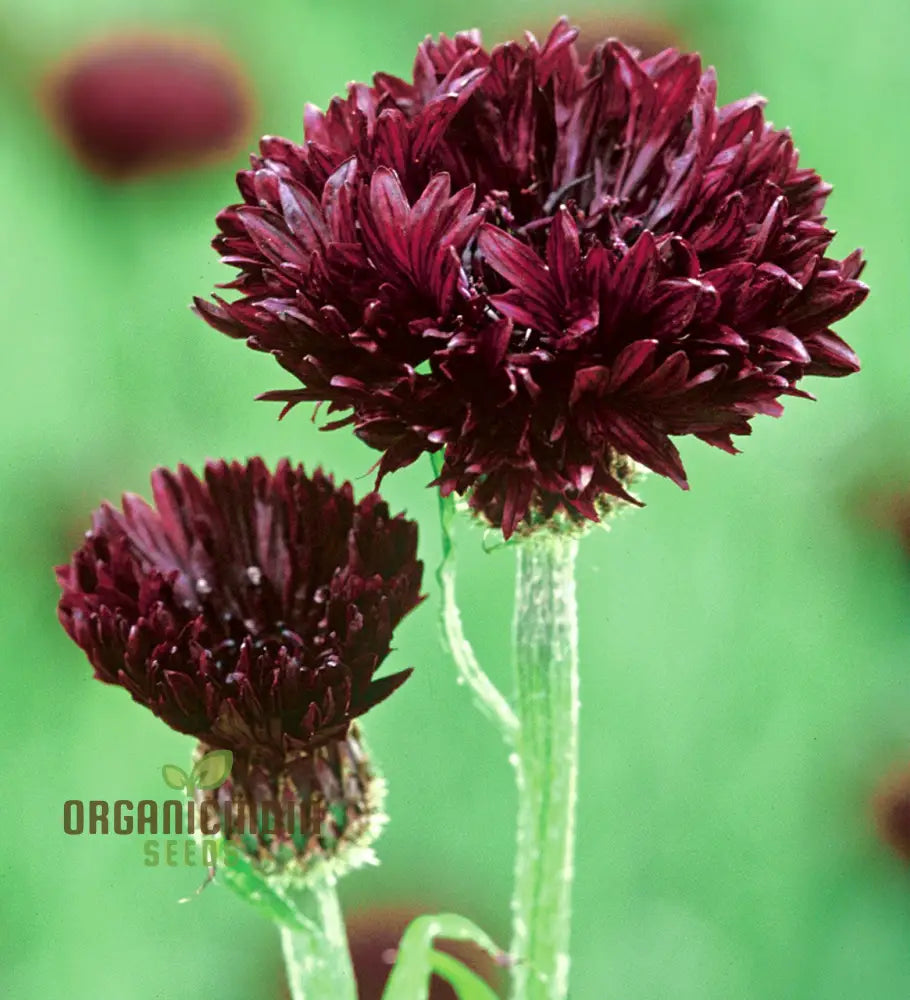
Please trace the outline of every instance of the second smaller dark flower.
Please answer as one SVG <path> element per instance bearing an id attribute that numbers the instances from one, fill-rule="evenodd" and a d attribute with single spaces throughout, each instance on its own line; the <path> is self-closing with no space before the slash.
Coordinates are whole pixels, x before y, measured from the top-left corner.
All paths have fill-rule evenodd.
<path id="1" fill-rule="evenodd" d="M 419 602 L 422 565 L 416 558 L 417 526 L 400 515 L 394 517 L 376 492 L 355 503 L 349 482 L 338 486 L 319 470 L 310 478 L 284 460 L 272 475 L 259 458 L 245 464 L 208 463 L 202 481 L 183 465 L 175 473 L 161 468 L 151 475 L 155 508 L 134 496 L 124 496 L 122 512 L 104 504 L 71 563 L 56 572 L 63 591 L 58 615 L 69 636 L 85 651 L 100 680 L 122 686 L 174 729 L 197 737 L 204 745 L 277 761 L 346 736 L 351 721 L 384 699 L 408 677 L 409 669 L 377 679 L 375 674 L 389 652 L 393 628 Z"/>
<path id="2" fill-rule="evenodd" d="M 154 508 L 135 496 L 124 496 L 122 511 L 103 504 L 70 564 L 56 570 L 62 590 L 58 616 L 69 635 L 85 651 L 99 680 L 122 686 L 174 729 L 198 738 L 197 758 L 220 758 L 211 751 L 231 751 L 231 773 L 215 782 L 194 782 L 204 836 L 219 835 L 233 853 L 224 866 L 226 881 L 246 898 L 283 907 L 280 886 L 305 883 L 317 869 L 331 878 L 373 859 L 371 845 L 384 823 L 384 786 L 365 753 L 354 720 L 394 691 L 409 676 L 409 669 L 376 680 L 375 674 L 390 650 L 393 627 L 419 602 L 422 565 L 416 558 L 417 526 L 400 515 L 394 517 L 376 492 L 355 503 L 349 482 L 338 486 L 319 470 L 311 478 L 285 461 L 272 474 L 260 459 L 246 463 L 210 462 L 201 481 L 186 467 L 152 473 Z"/>

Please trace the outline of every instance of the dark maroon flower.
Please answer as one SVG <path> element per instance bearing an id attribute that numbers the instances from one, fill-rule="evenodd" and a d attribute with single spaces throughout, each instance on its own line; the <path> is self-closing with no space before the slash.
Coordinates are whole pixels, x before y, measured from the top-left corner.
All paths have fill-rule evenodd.
<path id="1" fill-rule="evenodd" d="M 177 36 L 144 33 L 108 36 L 64 58 L 50 73 L 44 88 L 45 107 L 63 138 L 82 162 L 105 178 L 121 180 L 164 169 L 194 165 L 217 156 L 231 155 L 248 130 L 252 105 L 246 80 L 228 56 L 215 44 Z"/>
<path id="2" fill-rule="evenodd" d="M 821 213 L 829 188 L 812 170 L 800 168 L 791 137 L 767 123 L 757 96 L 718 109 L 714 72 L 702 70 L 698 56 L 668 51 L 641 61 L 617 41 L 607 41 L 581 62 L 568 24 L 561 20 L 541 47 L 534 38 L 484 51 L 475 32 L 420 45 L 411 83 L 383 74 L 331 103 L 326 113 L 307 109 L 304 145 L 267 136 L 251 169 L 237 176 L 243 202 L 222 212 L 215 247 L 240 273 L 229 285 L 240 297 L 195 304 L 210 325 L 274 356 L 303 386 L 264 394 L 269 400 L 326 402 L 366 443 L 382 452 L 380 476 L 439 449 L 444 453 L 438 483 L 443 493 L 465 493 L 471 505 L 509 535 L 519 526 L 563 512 L 573 519 L 598 520 L 606 498 L 623 498 L 635 462 L 687 486 L 673 436 L 691 434 L 730 453 L 756 414 L 779 415 L 782 395 L 809 396 L 796 386 L 804 375 L 844 375 L 859 369 L 855 354 L 829 328 L 865 298 L 859 251 L 840 261 L 824 256 L 832 238 Z"/>
<path id="3" fill-rule="evenodd" d="M 417 526 L 400 515 L 393 517 L 377 493 L 355 503 L 349 482 L 338 487 L 319 470 L 309 479 L 302 469 L 281 461 L 273 476 L 259 458 L 246 463 L 208 463 L 202 481 L 183 465 L 175 473 L 160 468 L 151 475 L 155 508 L 133 495 L 124 495 L 122 512 L 104 504 L 94 515 L 92 529 L 70 563 L 56 570 L 62 590 L 58 615 L 69 636 L 85 651 L 99 680 L 122 686 L 174 729 L 195 736 L 207 746 L 280 759 L 344 737 L 352 720 L 383 700 L 408 677 L 409 669 L 377 680 L 374 675 L 389 651 L 394 626 L 418 603 L 423 564 L 416 560 Z"/>

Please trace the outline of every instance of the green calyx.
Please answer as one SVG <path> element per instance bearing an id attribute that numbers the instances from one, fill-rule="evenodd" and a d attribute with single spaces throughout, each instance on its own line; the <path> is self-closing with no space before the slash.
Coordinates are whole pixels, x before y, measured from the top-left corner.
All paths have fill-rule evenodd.
<path id="1" fill-rule="evenodd" d="M 384 810 L 385 782 L 374 770 L 365 751 L 357 727 L 352 724 L 346 737 L 289 757 L 278 763 L 235 754 L 232 774 L 215 788 L 196 787 L 196 803 L 200 821 L 200 836 L 216 835 L 221 849 L 212 873 L 215 878 L 286 926 L 298 926 L 292 900 L 311 885 L 334 882 L 349 871 L 376 862 L 373 845 L 387 820 Z M 205 758 L 207 748 L 199 745 L 196 760 Z"/>

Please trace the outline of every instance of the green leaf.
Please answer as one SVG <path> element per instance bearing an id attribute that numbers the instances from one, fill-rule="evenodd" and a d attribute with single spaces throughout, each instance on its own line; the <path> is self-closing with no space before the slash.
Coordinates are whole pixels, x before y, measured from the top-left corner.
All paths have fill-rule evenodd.
<path id="1" fill-rule="evenodd" d="M 460 1000 L 499 1000 L 498 996 L 484 979 L 460 961 L 447 953 L 435 950 L 431 952 L 432 971 L 450 984 L 456 992 Z"/>
<path id="2" fill-rule="evenodd" d="M 228 887 L 265 916 L 274 921 L 291 929 L 315 933 L 318 929 L 296 905 L 294 900 L 273 880 L 255 866 L 251 859 L 233 844 L 227 844 L 222 862 L 217 865 L 215 871 L 215 880 Z"/>
<path id="3" fill-rule="evenodd" d="M 233 753 L 229 750 L 218 750 L 208 753 L 196 762 L 192 770 L 192 778 L 196 787 L 203 789 L 213 789 L 222 784 L 229 776 L 233 761 Z"/>
<path id="4" fill-rule="evenodd" d="M 465 918 L 454 914 L 442 914 L 433 916 L 422 916 L 413 921 L 403 935 L 395 965 L 383 995 L 383 1000 L 427 1000 L 431 975 L 435 971 L 459 989 L 461 1000 L 489 1000 L 496 995 L 473 973 L 456 960 L 435 951 L 433 945 L 437 938 L 475 943 L 499 962 L 506 956 L 483 930 Z M 458 978 L 458 982 L 452 981 L 453 972 Z M 487 993 L 479 992 L 482 983 Z"/>
<path id="5" fill-rule="evenodd" d="M 162 773 L 164 780 L 169 787 L 175 789 L 185 789 L 189 779 L 185 772 L 178 766 L 171 764 L 165 764 L 162 769 Z"/>

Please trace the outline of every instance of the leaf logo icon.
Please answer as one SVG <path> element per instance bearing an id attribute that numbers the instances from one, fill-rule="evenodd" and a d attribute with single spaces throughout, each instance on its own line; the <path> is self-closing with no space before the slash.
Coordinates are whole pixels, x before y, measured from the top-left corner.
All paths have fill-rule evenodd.
<path id="1" fill-rule="evenodd" d="M 188 794 L 192 794 L 196 789 L 213 789 L 219 787 L 228 778 L 233 762 L 233 753 L 229 750 L 216 750 L 205 755 L 195 763 L 189 776 L 178 765 L 167 764 L 162 767 L 162 775 L 166 784 L 172 789 L 185 789 Z"/>
<path id="2" fill-rule="evenodd" d="M 164 780 L 168 786 L 174 789 L 180 789 L 187 788 L 189 779 L 185 772 L 178 766 L 171 764 L 165 764 L 162 769 L 162 773 Z"/>
<path id="3" fill-rule="evenodd" d="M 191 778 L 194 782 L 196 787 L 202 789 L 214 789 L 221 785 L 229 776 L 233 761 L 233 753 L 229 750 L 216 750 L 205 755 L 193 765 Z"/>

